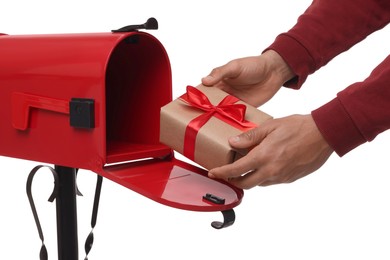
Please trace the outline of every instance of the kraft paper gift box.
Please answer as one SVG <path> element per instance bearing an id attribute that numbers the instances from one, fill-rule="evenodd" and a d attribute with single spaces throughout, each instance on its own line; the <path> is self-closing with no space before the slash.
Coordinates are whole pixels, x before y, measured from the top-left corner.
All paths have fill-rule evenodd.
<path id="1" fill-rule="evenodd" d="M 229 137 L 234 136 L 257 126 L 262 126 L 260 124 L 273 117 L 255 108 L 217 88 L 200 85 L 196 87 L 187 86 L 187 92 L 180 97 L 174 100 L 161 108 L 160 117 L 160 142 L 168 146 L 208 170 L 220 166 L 231 163 L 246 154 L 248 151 L 237 151 L 233 150 L 228 141 Z"/>

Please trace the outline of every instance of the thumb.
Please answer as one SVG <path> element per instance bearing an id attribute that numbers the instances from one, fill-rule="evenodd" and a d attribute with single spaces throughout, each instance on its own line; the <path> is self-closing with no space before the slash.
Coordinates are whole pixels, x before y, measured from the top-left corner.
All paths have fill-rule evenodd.
<path id="1" fill-rule="evenodd" d="M 266 137 L 268 133 L 265 128 L 259 127 L 257 127 L 240 134 L 236 136 L 230 137 L 229 140 L 230 145 L 235 148 L 249 148 L 257 145 Z"/>
<path id="2" fill-rule="evenodd" d="M 204 77 L 203 77 L 201 81 L 203 85 L 208 86 L 212 86 L 216 84 L 220 81 L 222 80 L 222 78 L 220 74 L 218 74 L 211 72 L 208 76 Z"/>
<path id="3" fill-rule="evenodd" d="M 231 65 L 233 63 L 228 63 L 224 65 L 213 69 L 209 75 L 205 77 L 202 78 L 202 84 L 207 86 L 211 86 L 216 84 L 226 78 L 232 78 L 236 77 L 238 73 L 237 68 Z"/>

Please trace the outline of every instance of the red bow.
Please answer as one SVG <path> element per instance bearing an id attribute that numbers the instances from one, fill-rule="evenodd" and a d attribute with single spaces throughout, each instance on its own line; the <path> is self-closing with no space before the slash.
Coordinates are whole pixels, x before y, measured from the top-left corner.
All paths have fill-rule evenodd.
<path id="1" fill-rule="evenodd" d="M 200 128 L 213 116 L 241 130 L 248 130 L 257 126 L 252 122 L 245 120 L 246 106 L 242 104 L 235 104 L 239 99 L 231 95 L 226 96 L 218 105 L 214 106 L 202 92 L 196 88 L 191 86 L 187 86 L 187 93 L 180 97 L 180 98 L 191 106 L 206 112 L 202 114 L 190 121 L 186 128 L 185 132 L 183 154 L 190 159 L 194 160 L 196 137 Z"/>

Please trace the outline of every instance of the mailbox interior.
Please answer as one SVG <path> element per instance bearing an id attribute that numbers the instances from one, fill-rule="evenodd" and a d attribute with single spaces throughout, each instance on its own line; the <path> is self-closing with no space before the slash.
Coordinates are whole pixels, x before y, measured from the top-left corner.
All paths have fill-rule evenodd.
<path id="1" fill-rule="evenodd" d="M 134 34 L 121 41 L 112 52 L 106 70 L 106 159 L 106 163 L 114 163 L 151 157 L 161 157 L 170 153 L 170 149 L 159 143 L 159 124 L 160 108 L 171 100 L 171 70 L 169 60 L 164 49 L 160 43 L 146 34 Z"/>
<path id="2" fill-rule="evenodd" d="M 111 53 L 106 70 L 106 87 L 105 91 L 106 103 L 106 165 L 98 171 L 99 174 L 143 195 L 163 204 L 178 208 L 199 211 L 209 211 L 226 210 L 236 206 L 242 201 L 243 191 L 226 183 L 208 178 L 205 170 L 174 158 L 172 149 L 160 143 L 159 139 L 160 109 L 172 100 L 172 90 L 170 62 L 163 46 L 155 39 L 146 34 L 137 33 L 129 36 L 120 42 Z M 203 195 L 210 193 L 224 198 L 226 202 L 219 205 L 204 200 Z"/>

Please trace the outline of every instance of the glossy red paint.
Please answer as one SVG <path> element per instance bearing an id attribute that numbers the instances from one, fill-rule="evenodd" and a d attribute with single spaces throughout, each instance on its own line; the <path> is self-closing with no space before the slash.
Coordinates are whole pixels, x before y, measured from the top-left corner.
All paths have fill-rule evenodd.
<path id="1" fill-rule="evenodd" d="M 172 100 L 172 90 L 171 69 L 168 56 L 162 44 L 154 37 L 148 33 L 134 31 L 132 32 L 43 35 L 13 35 L 0 34 L 0 75 L 0 155 L 70 167 L 90 170 L 160 203 L 177 208 L 200 211 L 219 211 L 233 208 L 242 201 L 243 191 L 223 182 L 207 178 L 206 171 L 195 166 L 175 159 L 172 150 L 159 142 L 159 126 L 160 108 Z M 93 100 L 93 128 L 79 128 L 70 125 L 70 111 L 69 104 L 72 99 L 84 99 Z M 225 204 L 221 205 L 211 203 L 202 199 L 207 192 L 226 199 Z"/>

